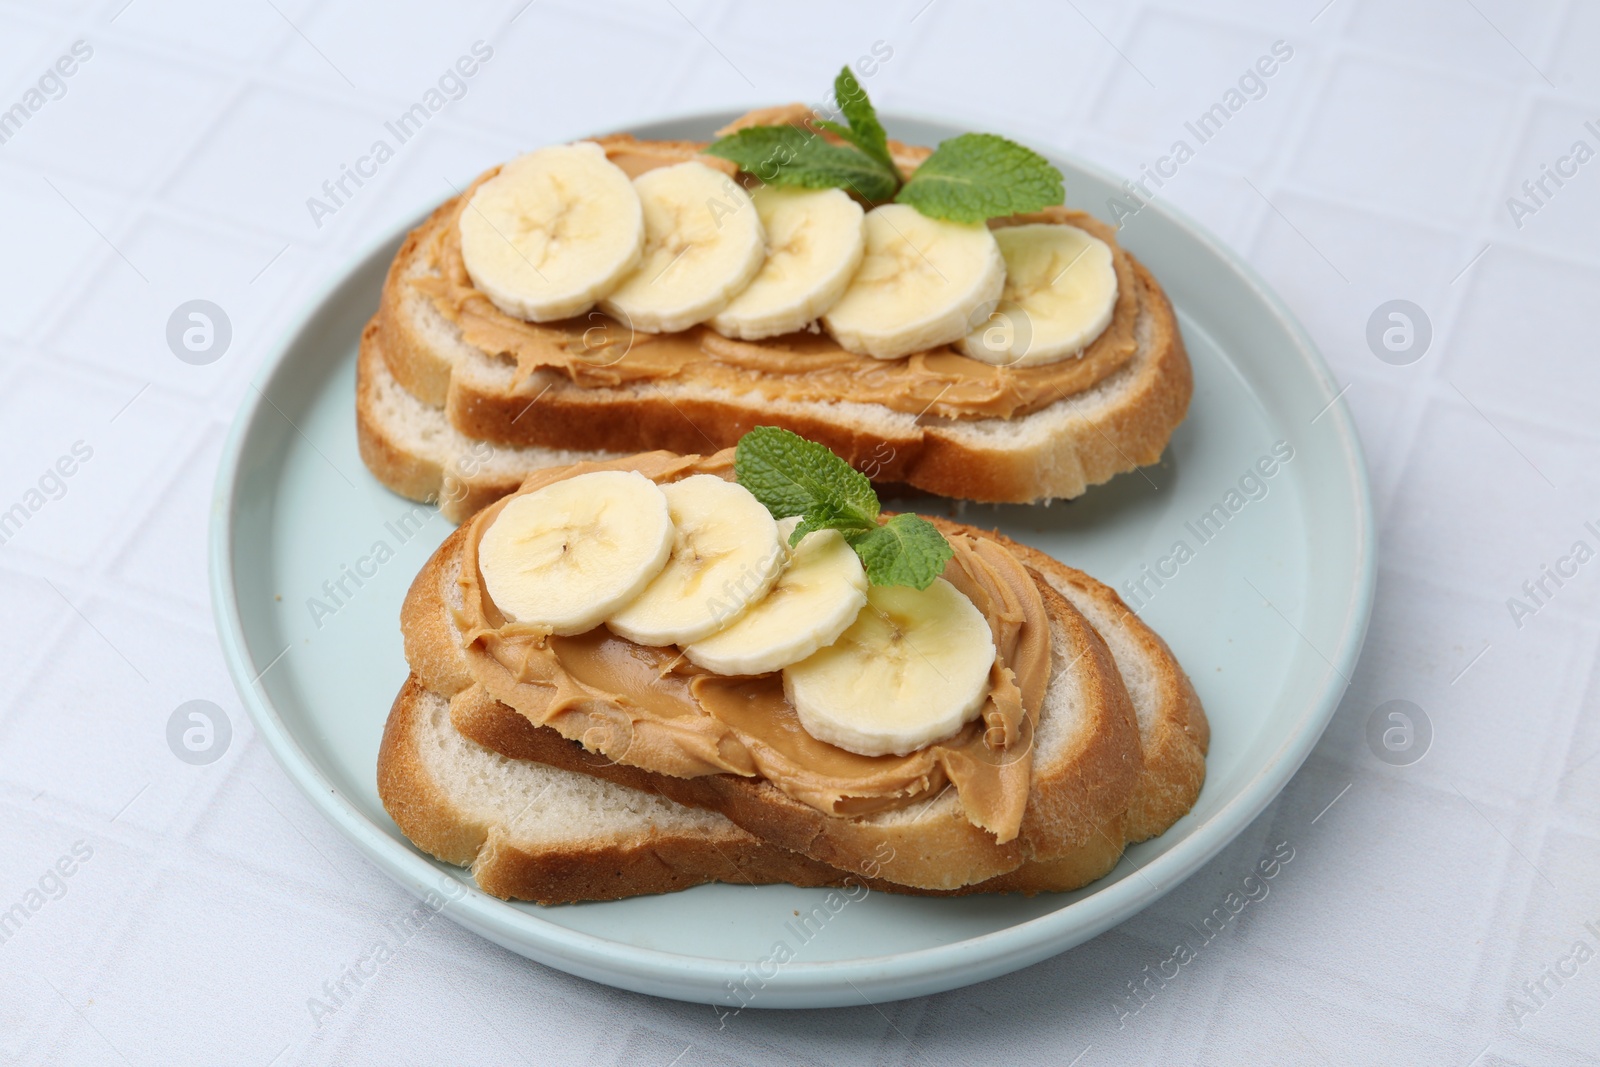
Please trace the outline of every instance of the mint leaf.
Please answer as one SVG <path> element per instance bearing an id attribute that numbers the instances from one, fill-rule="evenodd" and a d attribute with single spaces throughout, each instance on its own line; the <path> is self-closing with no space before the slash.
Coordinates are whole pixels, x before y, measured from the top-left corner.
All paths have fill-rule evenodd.
<path id="1" fill-rule="evenodd" d="M 755 427 L 741 438 L 735 450 L 735 474 L 739 483 L 751 492 L 778 520 L 798 515 L 802 519 L 789 539 L 792 546 L 809 533 L 822 529 L 839 529 L 861 559 L 870 583 L 882 585 L 908 585 L 923 590 L 939 575 L 954 552 L 935 526 L 915 514 L 901 514 L 879 525 L 880 504 L 868 478 L 822 445 L 776 427 Z"/>
<path id="2" fill-rule="evenodd" d="M 940 575 L 953 555 L 952 548 L 936 527 L 920 516 L 902 512 L 886 523 L 864 532 L 845 535 L 860 557 L 870 583 L 878 585 L 905 585 L 924 590 Z"/>
<path id="3" fill-rule="evenodd" d="M 902 180 L 889 152 L 886 132 L 878 118 L 868 96 L 848 66 L 843 66 L 835 81 L 835 96 L 841 112 L 848 123 L 848 128 L 829 122 L 821 123 L 824 127 L 844 138 L 870 157 L 884 165 L 894 176 L 897 184 Z"/>
<path id="4" fill-rule="evenodd" d="M 868 529 L 875 526 L 880 504 L 868 479 L 823 445 L 777 427 L 756 427 L 742 437 L 736 446 L 735 471 L 738 482 L 747 489 L 777 518 L 821 516 L 826 527 Z"/>
<path id="5" fill-rule="evenodd" d="M 888 201 L 899 186 L 899 178 L 893 167 L 853 147 L 832 144 L 810 130 L 790 125 L 749 127 L 722 138 L 705 148 L 705 153 L 729 160 L 767 184 L 806 188 L 846 188 L 870 202 Z"/>
<path id="6" fill-rule="evenodd" d="M 813 512 L 802 519 L 792 532 L 788 542 L 790 547 L 795 546 L 809 534 L 821 530 L 835 528 L 834 517 L 820 512 Z M 866 527 L 858 527 L 864 531 Z"/>
<path id="7" fill-rule="evenodd" d="M 943 141 L 931 156 L 920 165 L 895 198 L 899 202 L 909 204 L 927 216 L 965 223 L 981 223 L 989 218 L 1039 210 L 1043 207 L 1063 203 L 1064 193 L 1061 173 L 1040 154 L 997 135 L 968 133 Z"/>

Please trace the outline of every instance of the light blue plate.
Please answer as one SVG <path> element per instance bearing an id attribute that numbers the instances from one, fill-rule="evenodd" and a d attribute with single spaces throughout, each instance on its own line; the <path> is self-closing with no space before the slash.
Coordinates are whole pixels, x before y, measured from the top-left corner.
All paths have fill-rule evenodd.
<path id="1" fill-rule="evenodd" d="M 376 306 L 384 272 L 408 225 L 358 259 L 306 312 L 264 367 L 236 420 L 219 471 L 212 514 L 211 583 L 218 626 L 231 672 L 260 734 L 304 794 L 365 854 L 414 894 L 441 893 L 454 921 L 509 949 L 574 974 L 663 997 L 733 1004 L 735 982 L 761 1007 L 817 1007 L 912 997 L 983 981 L 1070 948 L 1135 914 L 1212 858 L 1272 800 L 1305 759 L 1333 713 L 1362 645 L 1376 571 L 1368 485 L 1355 431 L 1309 338 L 1257 275 L 1197 226 L 1160 204 L 1129 220 L 1120 237 L 1159 277 L 1178 311 L 1197 382 L 1193 404 L 1160 466 L 1120 476 L 1076 502 L 1048 507 L 969 507 L 966 513 L 1112 583 L 1169 642 L 1200 691 L 1213 728 L 1206 786 L 1194 810 L 1162 837 L 1132 848 L 1115 872 L 1083 891 L 1033 898 L 916 899 L 874 893 L 837 909 L 813 934 L 794 921 L 824 899 L 824 890 L 716 885 L 618 902 L 545 908 L 504 902 L 480 893 L 463 872 L 437 863 L 411 846 L 382 809 L 375 787 L 375 760 L 387 711 L 407 672 L 396 618 L 409 581 L 449 530 L 445 520 L 382 489 L 358 459 L 354 422 L 354 362 L 359 331 Z M 1058 156 L 1071 203 L 1096 208 L 1119 190 L 1112 175 Z M 699 115 L 641 128 L 645 137 L 704 138 L 731 116 Z M 888 126 L 906 142 L 932 144 L 959 131 L 937 122 L 901 119 Z M 1276 448 L 1293 454 L 1266 478 L 1251 475 Z"/>

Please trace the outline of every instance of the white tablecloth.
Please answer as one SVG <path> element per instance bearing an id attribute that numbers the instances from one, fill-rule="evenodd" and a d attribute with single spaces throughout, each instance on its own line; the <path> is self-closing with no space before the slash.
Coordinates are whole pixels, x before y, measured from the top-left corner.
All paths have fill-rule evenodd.
<path id="1" fill-rule="evenodd" d="M 1569 1064 L 1595 1061 L 1600 1032 L 1600 684 L 1595 675 L 1600 534 L 1596 423 L 1600 289 L 1600 6 L 1499 0 L 1020 4 L 807 2 L 776 11 L 712 0 L 308 3 L 304 0 L 15 0 L 0 8 L 0 284 L 0 513 L 10 513 L 0 564 L 0 1061 L 24 1063 L 754 1063 Z M 1004 127 L 1140 179 L 1145 165 L 1172 174 L 1154 194 L 1186 209 L 1253 262 L 1303 319 L 1336 372 L 1368 449 L 1381 543 L 1379 595 L 1365 654 L 1333 726 L 1277 803 L 1210 866 L 1142 915 L 1071 953 L 986 985 L 920 1000 L 823 1012 L 745 1012 L 720 1029 L 714 1010 L 614 991 L 523 961 L 444 921 L 430 923 L 334 1012 L 314 1021 L 307 1005 L 413 903 L 315 815 L 256 740 L 221 664 L 204 581 L 208 496 L 224 429 L 282 323 L 356 249 L 486 165 L 527 147 L 673 112 L 822 97 L 839 65 L 874 53 L 893 52 L 866 81 L 879 105 Z M 198 767 L 175 758 L 165 730 L 175 708 L 198 698 L 224 707 L 234 730 L 222 759 Z M 166 335 L 173 310 L 197 298 L 224 308 L 233 335 L 223 358 L 197 366 L 176 359 Z M 1366 738 L 1375 708 L 1410 700 L 1433 724 L 1431 751 L 1407 767 L 1382 762 Z M 1403 322 L 1379 317 L 1402 352 L 1368 345 L 1368 319 L 1389 300 L 1413 301 L 1432 328 L 1427 353 L 1407 363 Z M 1280 842 L 1294 857 L 1216 937 L 1194 933 Z M 1188 127 L 1220 102 L 1228 121 L 1202 143 Z M 421 102 L 428 114 L 403 141 L 385 126 Z M 1244 77 L 1280 41 L 1271 77 Z M 1180 138 L 1194 156 L 1162 164 Z M 1182 937 L 1199 948 L 1170 963 Z"/>

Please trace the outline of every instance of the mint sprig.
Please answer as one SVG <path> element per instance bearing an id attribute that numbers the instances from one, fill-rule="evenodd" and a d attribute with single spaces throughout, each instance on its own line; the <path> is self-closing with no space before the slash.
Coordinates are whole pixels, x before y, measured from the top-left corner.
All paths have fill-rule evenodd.
<path id="1" fill-rule="evenodd" d="M 729 160 L 767 184 L 807 188 L 844 188 L 871 205 L 895 200 L 910 205 L 929 217 L 965 223 L 980 223 L 992 217 L 1029 212 L 1064 202 L 1062 174 L 1040 154 L 995 134 L 963 134 L 945 141 L 905 180 L 888 150 L 887 135 L 865 91 L 847 66 L 835 79 L 835 93 L 844 122 L 818 119 L 814 125 L 846 142 L 835 145 L 810 128 L 794 125 L 748 127 L 711 143 L 705 152 Z"/>
<path id="2" fill-rule="evenodd" d="M 779 519 L 797 516 L 802 520 L 790 537 L 791 546 L 818 529 L 837 529 L 859 556 L 869 581 L 877 585 L 903 585 L 925 590 L 941 574 L 954 551 L 934 525 L 914 514 L 899 514 L 885 522 L 880 521 L 880 504 L 868 478 L 824 446 L 781 428 L 764 426 L 754 428 L 740 438 L 735 451 L 735 478 Z"/>

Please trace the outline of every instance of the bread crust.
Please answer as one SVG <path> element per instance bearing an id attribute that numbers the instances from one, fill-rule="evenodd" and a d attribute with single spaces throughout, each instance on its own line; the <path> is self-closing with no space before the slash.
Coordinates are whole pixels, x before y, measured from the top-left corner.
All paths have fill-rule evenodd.
<path id="1" fill-rule="evenodd" d="M 1153 665 L 1158 694 L 1152 729 L 1140 731 L 1145 762 L 1140 787 L 1135 790 L 1126 815 L 1124 832 L 1130 845 L 1160 835 L 1194 806 L 1204 784 L 1210 727 L 1195 687 L 1164 640 L 1134 613 L 1109 586 L 1046 557 L 1055 566 L 1046 571 L 1047 580 L 1081 607 L 1087 599 L 1099 603 L 1104 610 L 1114 615 L 1132 640 L 1143 646 L 1143 661 Z"/>

